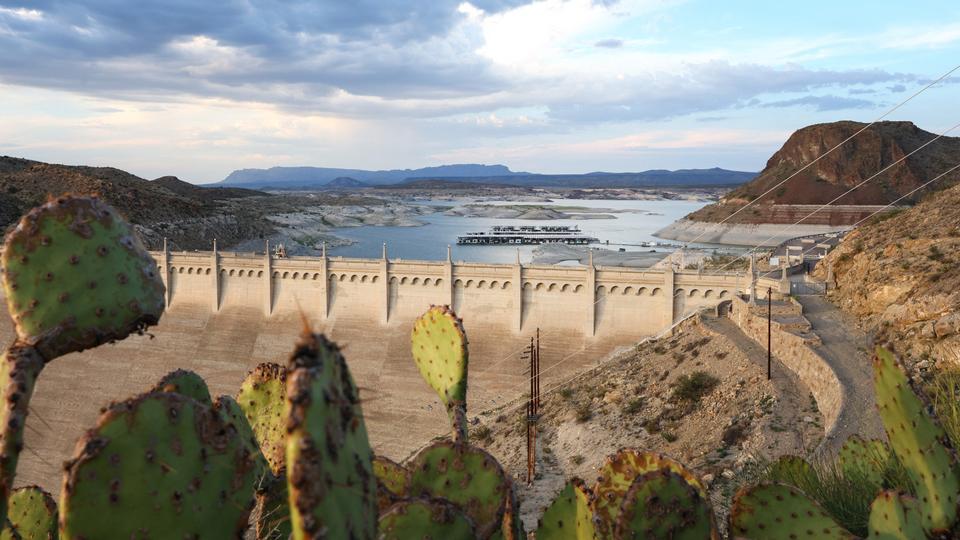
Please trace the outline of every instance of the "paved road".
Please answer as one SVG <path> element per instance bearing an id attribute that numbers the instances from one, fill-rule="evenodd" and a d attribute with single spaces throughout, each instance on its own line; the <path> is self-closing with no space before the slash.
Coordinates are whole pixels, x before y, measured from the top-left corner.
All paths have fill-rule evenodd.
<path id="1" fill-rule="evenodd" d="M 867 353 L 870 349 L 869 339 L 833 305 L 820 295 L 802 295 L 797 298 L 803 306 L 805 316 L 810 322 L 815 333 L 821 338 L 823 345 L 816 347 L 817 352 L 829 363 L 836 373 L 847 394 L 846 406 L 838 421 L 838 427 L 832 439 L 825 441 L 822 450 L 830 454 L 835 453 L 849 435 L 858 434 L 865 438 L 885 438 L 875 404 L 870 357 Z"/>

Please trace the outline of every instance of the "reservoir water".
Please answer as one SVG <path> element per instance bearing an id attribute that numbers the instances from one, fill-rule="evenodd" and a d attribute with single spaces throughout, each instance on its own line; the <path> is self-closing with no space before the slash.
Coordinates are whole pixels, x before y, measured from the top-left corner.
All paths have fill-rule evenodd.
<path id="1" fill-rule="evenodd" d="M 598 238 L 601 242 L 592 246 L 614 250 L 649 251 L 653 248 L 638 246 L 643 242 L 663 241 L 654 237 L 653 233 L 709 203 L 700 201 L 650 200 L 599 200 L 555 199 L 550 202 L 484 201 L 481 204 L 576 207 L 617 210 L 612 219 L 576 219 L 530 220 L 450 216 L 440 212 L 418 217 L 425 225 L 418 227 L 397 227 L 369 226 L 335 229 L 334 234 L 352 240 L 354 244 L 331 249 L 330 254 L 335 256 L 375 258 L 381 257 L 382 243 L 387 242 L 389 258 L 436 260 L 446 258 L 446 246 L 451 244 L 454 260 L 470 262 L 487 262 L 510 263 L 516 259 L 517 246 L 473 246 L 456 244 L 457 236 L 470 232 L 484 231 L 495 225 L 577 225 L 588 235 Z M 472 203 L 473 200 L 452 201 L 448 200 L 416 201 L 422 204 L 453 206 Z M 530 262 L 535 245 L 519 246 L 522 262 Z M 577 211 L 564 209 L 569 214 Z"/>

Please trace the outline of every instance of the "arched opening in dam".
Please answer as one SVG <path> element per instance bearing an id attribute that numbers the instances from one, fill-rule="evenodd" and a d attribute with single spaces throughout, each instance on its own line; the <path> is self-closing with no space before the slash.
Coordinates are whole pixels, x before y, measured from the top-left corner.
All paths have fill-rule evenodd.
<path id="1" fill-rule="evenodd" d="M 147 334 L 55 360 L 45 369 L 36 386 L 17 482 L 36 483 L 53 492 L 59 491 L 61 463 L 70 457 L 81 432 L 94 425 L 102 406 L 146 390 L 168 372 L 178 368 L 194 370 L 207 380 L 212 395 L 235 395 L 246 373 L 260 362 L 285 363 L 306 321 L 341 345 L 359 387 L 371 441 L 377 452 L 399 460 L 448 428 L 444 407 L 419 375 L 409 352 L 409 333 L 415 318 L 433 304 L 451 304 L 463 319 L 470 344 L 469 416 L 521 396 L 528 385 L 519 353 L 539 327 L 544 389 L 609 356 L 612 352 L 657 333 L 696 309 L 712 306 L 735 293 L 744 279 L 741 275 L 616 268 L 455 263 L 451 261 L 396 261 L 384 259 L 270 258 L 258 253 L 154 253 L 167 287 L 168 308 L 159 325 Z M 4 317 L 0 332 L 9 341 L 13 339 L 12 324 Z M 682 304 L 674 299 L 683 288 Z"/>

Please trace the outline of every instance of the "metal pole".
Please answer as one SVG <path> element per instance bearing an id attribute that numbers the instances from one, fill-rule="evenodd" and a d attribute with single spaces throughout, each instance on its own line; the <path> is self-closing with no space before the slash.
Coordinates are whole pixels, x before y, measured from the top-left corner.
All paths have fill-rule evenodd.
<path id="1" fill-rule="evenodd" d="M 767 357 L 767 380 L 771 380 L 771 308 L 772 288 L 768 287 L 768 314 L 768 324 Z"/>
<path id="2" fill-rule="evenodd" d="M 536 333 L 535 363 L 536 375 L 536 381 L 535 388 L 536 392 L 535 397 L 535 409 L 534 414 L 539 415 L 540 395 L 540 331 L 538 326 Z"/>

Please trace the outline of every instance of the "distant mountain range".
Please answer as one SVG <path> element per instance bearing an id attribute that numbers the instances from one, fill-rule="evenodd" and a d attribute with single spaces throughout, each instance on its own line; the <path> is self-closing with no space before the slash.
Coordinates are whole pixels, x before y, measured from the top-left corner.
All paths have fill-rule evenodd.
<path id="1" fill-rule="evenodd" d="M 265 189 L 311 189 L 401 185 L 429 180 L 533 187 L 606 188 L 639 187 L 739 185 L 755 177 L 756 173 L 714 168 L 710 169 L 654 170 L 632 173 L 595 172 L 583 174 L 539 174 L 512 171 L 503 165 L 457 164 L 415 169 L 372 171 L 365 170 L 313 167 L 275 167 L 268 169 L 245 169 L 234 171 L 215 186 L 245 187 Z"/>

